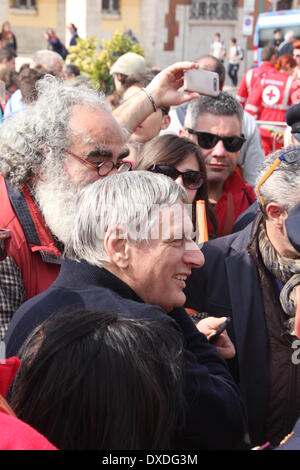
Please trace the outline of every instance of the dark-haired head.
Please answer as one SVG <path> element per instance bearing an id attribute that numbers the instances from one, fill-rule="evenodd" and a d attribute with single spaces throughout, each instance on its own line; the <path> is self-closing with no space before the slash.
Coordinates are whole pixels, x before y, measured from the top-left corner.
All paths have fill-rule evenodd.
<path id="1" fill-rule="evenodd" d="M 166 134 L 155 138 L 145 144 L 141 153 L 136 158 L 135 170 L 150 170 L 154 164 L 163 164 L 177 167 L 190 157 L 193 156 L 196 162 L 196 170 L 201 172 L 203 179 L 203 184 L 197 189 L 193 201 L 188 201 L 193 204 L 193 224 L 196 229 L 196 202 L 199 200 L 205 200 L 206 210 L 208 214 L 212 219 L 213 225 L 216 225 L 215 217 L 208 201 L 207 186 L 206 169 L 199 146 L 189 139 L 170 134 Z"/>
<path id="2" fill-rule="evenodd" d="M 176 429 L 183 418 L 184 401 L 182 389 L 182 342 L 180 333 L 167 327 L 156 320 L 144 319 L 112 313 L 97 312 L 93 313 L 84 310 L 54 315 L 35 330 L 24 345 L 21 354 L 22 364 L 13 385 L 11 404 L 17 416 L 44 434 L 60 449 L 150 449 L 169 448 Z"/>

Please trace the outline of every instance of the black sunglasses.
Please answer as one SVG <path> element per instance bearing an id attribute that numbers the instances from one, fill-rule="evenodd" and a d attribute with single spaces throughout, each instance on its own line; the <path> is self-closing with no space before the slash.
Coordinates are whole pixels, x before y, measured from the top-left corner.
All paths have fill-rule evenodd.
<path id="1" fill-rule="evenodd" d="M 239 151 L 246 140 L 243 134 L 240 136 L 234 136 L 236 135 L 230 136 L 222 137 L 218 135 L 206 132 L 202 132 L 193 130 L 194 129 L 186 128 L 189 133 L 197 136 L 199 146 L 205 149 L 211 149 L 221 140 L 226 150 L 230 152 L 235 152 Z"/>
<path id="2" fill-rule="evenodd" d="M 185 188 L 190 189 L 196 189 L 200 188 L 203 184 L 204 180 L 203 175 L 200 171 L 189 170 L 184 172 L 181 172 L 174 167 L 169 165 L 163 164 L 154 164 L 149 170 L 156 173 L 163 174 L 169 177 L 175 181 L 180 175 L 182 178 L 183 184 Z"/>

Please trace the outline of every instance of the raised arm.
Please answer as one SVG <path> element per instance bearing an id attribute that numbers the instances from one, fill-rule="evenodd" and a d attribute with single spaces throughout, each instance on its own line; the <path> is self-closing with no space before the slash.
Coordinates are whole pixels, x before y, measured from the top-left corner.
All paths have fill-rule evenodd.
<path id="1" fill-rule="evenodd" d="M 128 99 L 120 106 L 114 110 L 113 115 L 119 123 L 121 127 L 126 128 L 131 133 L 147 117 L 157 108 L 164 106 L 174 106 L 179 105 L 199 97 L 198 93 L 185 92 L 179 89 L 182 87 L 184 79 L 184 71 L 195 68 L 198 68 L 198 64 L 191 62 L 178 62 L 164 69 L 157 75 L 154 78 L 146 88 L 146 92 L 142 90 Z M 153 102 L 151 101 L 152 96 Z"/>

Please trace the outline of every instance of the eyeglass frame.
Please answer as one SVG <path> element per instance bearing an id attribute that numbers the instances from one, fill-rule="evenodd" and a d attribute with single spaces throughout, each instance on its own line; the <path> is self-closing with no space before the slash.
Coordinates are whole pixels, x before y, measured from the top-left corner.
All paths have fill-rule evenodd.
<path id="1" fill-rule="evenodd" d="M 70 155 L 77 159 L 87 166 L 97 171 L 98 175 L 104 177 L 108 175 L 114 168 L 118 168 L 117 169 L 118 172 L 123 165 L 127 165 L 129 167 L 127 171 L 131 171 L 132 169 L 132 163 L 129 161 L 124 162 L 122 159 L 119 164 L 117 161 L 116 165 L 112 160 L 105 161 L 98 164 L 94 164 L 90 162 L 84 158 L 68 150 L 64 151 Z M 102 175 L 98 172 L 103 164 L 108 164 L 106 163 L 110 163 L 113 165 L 111 169 L 104 175 Z"/>
<path id="2" fill-rule="evenodd" d="M 196 190 L 200 189 L 203 185 L 204 183 L 204 179 L 205 175 L 199 170 L 187 170 L 182 172 L 180 171 L 174 166 L 167 164 L 161 163 L 159 164 L 153 164 L 152 167 L 150 167 L 148 171 L 155 172 L 156 168 L 162 166 L 170 167 L 171 168 L 175 171 L 176 171 L 178 175 L 176 178 L 177 179 L 180 175 L 182 178 L 183 184 L 186 189 Z M 190 187 L 185 185 L 184 182 L 184 174 L 188 173 L 192 173 L 190 172 L 200 174 L 201 178 L 202 176 L 202 181 L 200 186 L 193 188 Z M 163 173 L 161 173 L 158 172 L 156 173 L 163 174 L 166 176 L 168 176 Z"/>
<path id="3" fill-rule="evenodd" d="M 292 149 L 282 154 L 278 157 L 275 160 L 258 183 L 256 188 L 257 192 L 257 195 L 262 208 L 264 208 L 265 204 L 265 203 L 261 195 L 259 190 L 260 188 L 270 176 L 283 160 L 284 161 L 288 164 L 291 164 L 296 162 L 297 160 L 290 162 L 286 160 L 285 155 L 292 151 L 294 151 L 294 149 Z M 300 157 L 299 156 L 299 161 L 300 161 Z"/>
<path id="4" fill-rule="evenodd" d="M 239 135 L 225 136 L 220 136 L 216 134 L 210 132 L 202 131 L 197 131 L 193 129 L 189 128 L 185 128 L 190 134 L 198 136 L 197 137 L 197 141 L 200 148 L 204 148 L 206 150 L 210 150 L 214 148 L 221 139 L 223 145 L 227 152 L 232 153 L 234 153 L 240 151 L 247 139 L 245 138 L 244 134 Z M 218 141 L 211 147 L 207 148 L 205 148 L 199 144 L 198 135 L 200 134 L 209 134 L 213 136 L 218 137 Z M 242 141 L 241 147 L 237 150 L 228 150 L 224 142 L 224 139 L 228 139 L 229 138 L 238 138 Z"/>

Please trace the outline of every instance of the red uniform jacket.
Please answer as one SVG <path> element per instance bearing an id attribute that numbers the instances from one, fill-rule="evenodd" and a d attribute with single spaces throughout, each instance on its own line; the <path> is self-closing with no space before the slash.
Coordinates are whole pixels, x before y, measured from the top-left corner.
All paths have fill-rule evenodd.
<path id="1" fill-rule="evenodd" d="M 238 88 L 236 97 L 240 102 L 243 107 L 245 107 L 246 102 L 252 90 L 257 79 L 261 79 L 262 78 L 269 73 L 273 72 L 276 70 L 273 65 L 269 62 L 263 62 L 259 67 L 253 68 L 248 70 L 243 76 L 240 84 Z"/>
<path id="2" fill-rule="evenodd" d="M 274 121 L 285 122 L 285 112 L 290 106 L 299 100 L 299 86 L 295 78 L 284 72 L 276 71 L 268 74 L 260 80 L 260 82 L 257 81 L 255 87 L 252 91 L 248 99 L 245 110 L 251 114 L 257 117 L 258 120 L 269 121 Z"/>
<path id="3" fill-rule="evenodd" d="M 235 221 L 256 199 L 255 193 L 251 185 L 245 182 L 235 170 L 230 177 L 225 181 L 222 195 L 214 207 L 214 212 L 218 222 L 218 236 L 224 236 L 231 233 Z M 209 220 L 208 225 L 209 232 L 212 233 L 213 229 L 211 222 Z"/>
<path id="4" fill-rule="evenodd" d="M 0 227 L 10 229 L 12 233 L 9 249 L 9 255 L 11 255 L 18 267 L 22 276 L 25 292 L 28 299 L 48 288 L 56 278 L 59 272 L 60 266 L 61 253 L 56 246 L 53 238 L 49 230 L 46 225 L 42 215 L 32 198 L 29 190 L 27 186 L 23 186 L 21 190 L 13 187 L 9 181 L 0 176 L 0 198 L 1 202 L 0 221 Z"/>

